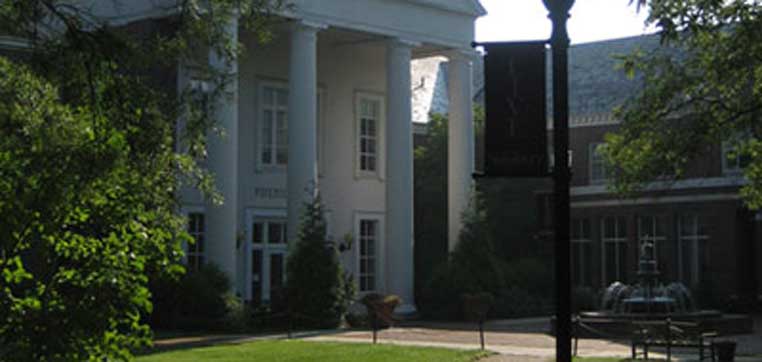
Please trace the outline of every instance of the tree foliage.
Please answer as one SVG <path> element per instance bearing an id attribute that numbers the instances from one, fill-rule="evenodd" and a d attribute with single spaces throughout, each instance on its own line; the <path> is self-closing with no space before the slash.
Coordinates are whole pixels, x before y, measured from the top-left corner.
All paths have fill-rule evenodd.
<path id="1" fill-rule="evenodd" d="M 497 256 L 492 236 L 488 229 L 485 209 L 479 196 L 474 195 L 468 208 L 463 214 L 463 228 L 460 232 L 457 247 L 450 253 L 446 262 L 438 267 L 432 277 L 418 301 L 422 311 L 427 317 L 440 318 L 456 318 L 463 315 L 461 299 L 463 295 L 470 294 L 488 293 L 494 296 L 502 293 L 506 286 L 504 276 L 504 261 Z"/>
<path id="2" fill-rule="evenodd" d="M 342 319 L 354 297 L 354 283 L 348 279 L 340 263 L 338 251 L 335 244 L 326 240 L 326 224 L 323 207 L 318 195 L 312 201 L 306 204 L 300 221 L 299 233 L 295 244 L 290 247 L 287 262 L 287 302 L 290 313 L 294 313 L 293 318 L 300 325 L 309 327 L 328 328 L 338 327 Z"/>
<path id="3" fill-rule="evenodd" d="M 672 50 L 647 53 L 637 52 L 624 58 L 623 66 L 629 75 L 643 79 L 643 86 L 638 95 L 629 100 L 617 111 L 617 116 L 624 121 L 619 132 L 607 136 L 605 155 L 615 177 L 614 188 L 625 194 L 637 191 L 644 184 L 659 177 L 678 178 L 684 176 L 690 165 L 708 152 L 711 146 L 715 147 L 723 142 L 734 151 L 731 156 L 746 160 L 744 174 L 748 182 L 740 191 L 749 208 L 756 209 L 762 208 L 762 98 L 762 5 L 757 1 L 736 0 L 728 1 L 706 0 L 679 1 L 673 0 L 638 0 L 637 5 L 650 11 L 647 22 L 658 26 L 663 45 Z"/>
<path id="4" fill-rule="evenodd" d="M 224 31 L 227 19 L 235 13 L 240 14 L 240 23 L 261 33 L 268 20 L 272 2 L 223 0 L 201 1 L 183 0 L 165 9 L 168 17 L 116 26 L 76 2 L 60 0 L 9 0 L 0 2 L 0 34 L 12 34 L 29 46 L 12 55 L 17 63 L 0 57 L 0 212 L 4 215 L 0 222 L 0 321 L 0 361 L 74 361 L 129 360 L 131 350 L 150 342 L 150 332 L 140 318 L 151 311 L 148 278 L 153 275 L 181 273 L 181 241 L 191 241 L 178 214 L 177 187 L 180 179 L 213 195 L 213 179 L 199 166 L 204 158 L 207 132 L 216 128 L 211 113 L 190 101 L 190 89 L 175 91 L 174 69 L 181 63 L 215 85 L 213 97 L 223 97 L 222 87 L 230 76 L 208 66 L 205 54 L 211 51 L 230 61 L 242 50 Z M 185 122 L 182 134 L 177 137 L 175 125 L 181 115 Z"/>

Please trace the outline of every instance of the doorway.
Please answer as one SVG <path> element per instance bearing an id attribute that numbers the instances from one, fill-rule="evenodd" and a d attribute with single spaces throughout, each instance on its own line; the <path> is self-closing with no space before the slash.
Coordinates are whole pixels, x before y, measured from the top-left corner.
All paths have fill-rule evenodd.
<path id="1" fill-rule="evenodd" d="M 247 295 L 254 305 L 269 305 L 275 308 L 284 302 L 284 294 L 287 248 L 286 222 L 285 211 L 255 212 L 247 213 L 246 247 L 247 253 Z"/>

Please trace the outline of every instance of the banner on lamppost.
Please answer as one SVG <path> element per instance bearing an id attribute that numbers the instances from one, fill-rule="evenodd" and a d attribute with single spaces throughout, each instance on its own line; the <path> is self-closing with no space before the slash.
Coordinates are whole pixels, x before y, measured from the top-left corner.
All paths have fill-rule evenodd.
<path id="1" fill-rule="evenodd" d="M 538 42 L 514 42 L 478 44 L 485 48 L 485 89 L 486 111 L 484 173 L 485 177 L 548 177 L 546 113 L 546 41 Z"/>

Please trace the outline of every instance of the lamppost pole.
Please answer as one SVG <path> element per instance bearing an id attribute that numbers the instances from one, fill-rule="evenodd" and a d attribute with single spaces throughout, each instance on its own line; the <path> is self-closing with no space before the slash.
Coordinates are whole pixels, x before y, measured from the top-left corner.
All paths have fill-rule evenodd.
<path id="1" fill-rule="evenodd" d="M 567 20 L 574 0 L 543 0 L 553 24 L 553 29 L 550 41 L 552 49 L 553 105 L 553 117 L 554 165 L 555 219 L 555 253 L 556 265 L 555 270 L 556 290 L 556 362 L 571 362 L 571 333 L 572 329 L 571 314 L 570 221 L 570 182 L 571 174 L 569 166 L 568 95 L 568 48 L 570 42 L 566 27 Z"/>

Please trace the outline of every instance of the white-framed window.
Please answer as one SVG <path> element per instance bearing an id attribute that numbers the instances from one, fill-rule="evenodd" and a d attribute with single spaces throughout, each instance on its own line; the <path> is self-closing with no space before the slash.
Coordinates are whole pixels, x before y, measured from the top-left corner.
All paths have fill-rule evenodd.
<path id="1" fill-rule="evenodd" d="M 616 281 L 626 282 L 627 272 L 628 268 L 627 263 L 628 256 L 627 249 L 628 244 L 627 235 L 627 221 L 625 217 L 608 216 L 601 219 L 602 264 L 603 270 L 603 285 L 606 286 Z"/>
<path id="2" fill-rule="evenodd" d="M 381 96 L 364 93 L 358 93 L 356 97 L 355 152 L 356 175 L 362 177 L 380 177 L 382 173 L 383 135 L 385 113 L 384 98 Z"/>
<path id="3" fill-rule="evenodd" d="M 665 261 L 660 259 L 660 250 L 662 250 L 666 247 L 665 243 L 666 239 L 665 228 L 665 220 L 661 217 L 651 215 L 637 216 L 638 241 L 639 241 L 638 245 L 642 247 L 646 243 L 652 243 L 653 258 L 657 261 L 657 269 Z"/>
<path id="4" fill-rule="evenodd" d="M 377 291 L 377 262 L 379 238 L 379 221 L 372 219 L 360 219 L 359 224 L 359 230 L 358 241 L 360 257 L 359 262 L 360 268 L 358 278 L 360 292 Z"/>
<path id="5" fill-rule="evenodd" d="M 701 270 L 704 263 L 706 244 L 709 239 L 705 224 L 701 218 L 695 214 L 680 215 L 678 222 L 678 276 L 680 281 L 687 285 L 694 286 L 700 285 L 701 279 Z"/>
<path id="6" fill-rule="evenodd" d="M 288 162 L 288 88 L 285 83 L 269 82 L 263 82 L 260 88 L 260 104 L 258 132 L 257 164 L 259 168 L 264 167 L 284 168 Z M 322 102 L 324 90 L 319 89 L 316 95 L 316 154 L 320 172 L 322 172 L 323 146 L 323 138 L 326 134 L 321 130 L 324 126 L 322 122 L 324 118 L 322 114 L 324 108 Z"/>
<path id="7" fill-rule="evenodd" d="M 271 167 L 284 167 L 288 161 L 288 89 L 286 85 L 275 83 L 263 83 L 260 87 L 260 93 L 258 159 L 258 164 L 262 166 Z"/>
<path id="8" fill-rule="evenodd" d="M 184 105 L 175 130 L 175 150 L 181 153 L 187 153 L 189 150 L 189 146 L 185 139 L 187 126 L 191 120 L 198 120 L 206 114 L 210 109 L 212 87 L 209 81 L 193 78 L 189 78 L 184 86 L 183 92 L 187 91 L 188 102 Z"/>
<path id="9" fill-rule="evenodd" d="M 572 257 L 572 283 L 576 286 L 592 286 L 592 280 L 591 265 L 592 260 L 591 233 L 590 219 L 586 218 L 573 218 L 571 221 L 571 232 L 570 236 Z"/>
<path id="10" fill-rule="evenodd" d="M 354 215 L 354 245 L 356 265 L 356 278 L 358 285 L 358 291 L 362 293 L 373 292 L 384 292 L 385 279 L 383 273 L 383 269 L 385 253 L 384 240 L 384 215 L 382 212 L 362 211 L 356 211 Z"/>
<path id="11" fill-rule="evenodd" d="M 205 214 L 201 212 L 187 212 L 188 225 L 187 232 L 193 237 L 194 241 L 186 246 L 186 263 L 188 270 L 195 271 L 199 270 L 201 266 L 205 263 L 205 237 L 206 231 Z"/>
<path id="12" fill-rule="evenodd" d="M 589 160 L 589 175 L 590 183 L 596 184 L 605 182 L 607 178 L 607 173 L 605 161 L 600 151 L 600 147 L 602 147 L 605 143 L 591 143 L 588 150 Z"/>

